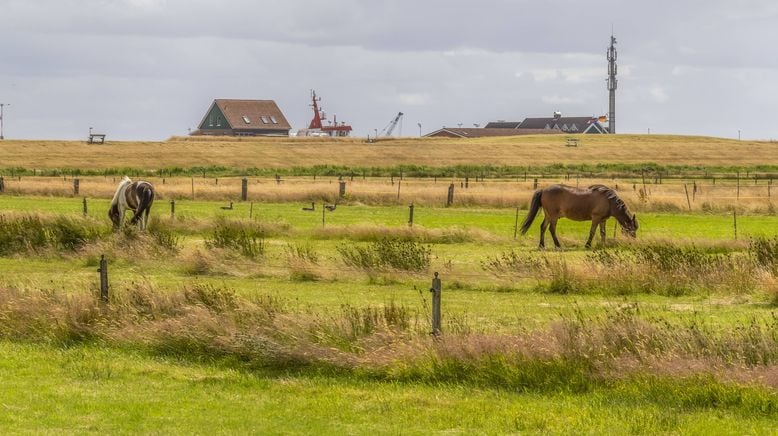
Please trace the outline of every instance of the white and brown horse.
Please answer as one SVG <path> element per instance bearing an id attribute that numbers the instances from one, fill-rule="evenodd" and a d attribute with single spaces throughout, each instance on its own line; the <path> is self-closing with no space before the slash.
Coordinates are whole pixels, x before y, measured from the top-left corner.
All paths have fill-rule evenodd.
<path id="1" fill-rule="evenodd" d="M 127 209 L 133 210 L 134 214 L 131 220 L 131 225 L 139 224 L 142 230 L 146 229 L 148 224 L 149 214 L 155 195 L 154 189 L 151 183 L 144 181 L 133 182 L 132 180 L 125 176 L 120 182 L 114 195 L 111 204 L 108 215 L 112 222 L 114 229 L 118 229 L 124 221 L 125 213 Z"/>
<path id="2" fill-rule="evenodd" d="M 533 196 L 528 214 L 521 228 L 522 235 L 527 232 L 540 208 L 544 209 L 544 217 L 541 227 L 539 247 L 543 249 L 545 230 L 549 228 L 556 248 L 560 247 L 556 232 L 556 225 L 559 218 L 565 217 L 575 221 L 593 221 L 585 247 L 590 248 L 597 226 L 599 226 L 603 244 L 605 243 L 605 221 L 612 216 L 617 220 L 626 234 L 634 238 L 638 227 L 638 223 L 635 215 L 630 213 L 626 205 L 617 195 L 614 190 L 603 185 L 592 185 L 585 189 L 580 189 L 562 185 L 553 185 L 543 189 L 537 190 Z"/>

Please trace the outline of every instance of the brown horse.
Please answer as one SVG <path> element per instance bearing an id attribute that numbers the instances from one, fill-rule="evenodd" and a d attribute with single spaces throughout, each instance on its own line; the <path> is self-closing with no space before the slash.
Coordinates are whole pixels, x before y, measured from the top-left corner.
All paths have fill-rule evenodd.
<path id="1" fill-rule="evenodd" d="M 127 209 L 133 210 L 134 214 L 131 220 L 131 225 L 139 224 L 142 231 L 146 228 L 148 224 L 149 214 L 155 195 L 154 189 L 151 183 L 144 181 L 132 182 L 126 175 L 119 184 L 112 200 L 108 215 L 112 222 L 114 229 L 118 229 L 124 221 L 124 216 Z"/>
<path id="2" fill-rule="evenodd" d="M 599 224 L 603 245 L 606 237 L 605 224 L 606 220 L 612 216 L 617 220 L 626 234 L 635 238 L 638 227 L 638 223 L 635 215 L 630 213 L 626 205 L 617 195 L 614 190 L 603 185 L 592 185 L 585 189 L 580 189 L 562 185 L 553 185 L 543 189 L 537 190 L 533 196 L 528 214 L 523 223 L 521 229 L 522 235 L 527 232 L 542 205 L 544 212 L 544 217 L 541 227 L 539 247 L 543 249 L 545 230 L 549 228 L 556 248 L 560 247 L 556 232 L 556 225 L 559 218 L 564 217 L 577 221 L 593 221 L 585 248 L 590 248 L 596 228 Z"/>

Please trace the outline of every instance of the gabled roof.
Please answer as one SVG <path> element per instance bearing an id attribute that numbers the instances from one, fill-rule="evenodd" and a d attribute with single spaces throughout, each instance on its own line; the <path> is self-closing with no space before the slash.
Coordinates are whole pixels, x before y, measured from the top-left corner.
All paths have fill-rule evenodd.
<path id="1" fill-rule="evenodd" d="M 273 100 L 249 100 L 227 99 L 216 99 L 213 104 L 217 106 L 224 115 L 226 120 L 230 127 L 234 130 L 250 129 L 251 130 L 260 130 L 264 129 L 271 130 L 291 129 L 290 125 L 277 105 Z M 272 122 L 274 118 L 276 123 Z"/>
<path id="2" fill-rule="evenodd" d="M 593 117 L 545 117 L 541 118 L 526 118 L 521 123 L 517 129 L 558 129 L 562 130 L 562 127 L 566 125 L 569 129 L 574 125 L 576 126 L 575 131 L 582 132 L 587 128 L 592 121 Z"/>
<path id="3" fill-rule="evenodd" d="M 490 122 L 484 127 L 487 128 L 491 128 L 512 129 L 516 129 L 522 123 L 519 121 L 512 122 L 504 121 L 498 121 L 496 122 Z"/>
<path id="4" fill-rule="evenodd" d="M 440 129 L 424 135 L 425 137 L 440 136 L 447 135 L 465 138 L 492 137 L 499 136 L 511 136 L 537 134 L 554 134 L 563 132 L 554 130 L 536 129 L 523 129 L 491 128 L 472 128 L 444 127 Z"/>

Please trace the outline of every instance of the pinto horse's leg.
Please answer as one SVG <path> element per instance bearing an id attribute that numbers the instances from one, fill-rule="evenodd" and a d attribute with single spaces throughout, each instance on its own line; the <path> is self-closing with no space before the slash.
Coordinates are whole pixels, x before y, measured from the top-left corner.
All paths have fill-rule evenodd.
<path id="1" fill-rule="evenodd" d="M 549 227 L 552 238 L 556 247 L 557 248 L 561 248 L 561 245 L 557 237 L 556 230 L 556 226 L 558 219 L 552 219 L 550 222 Z"/>
<path id="2" fill-rule="evenodd" d="M 548 221 L 544 216 L 544 219 L 541 224 L 540 229 L 541 230 L 540 235 L 539 248 L 541 249 L 545 248 L 544 237 L 546 230 L 548 226 Z"/>

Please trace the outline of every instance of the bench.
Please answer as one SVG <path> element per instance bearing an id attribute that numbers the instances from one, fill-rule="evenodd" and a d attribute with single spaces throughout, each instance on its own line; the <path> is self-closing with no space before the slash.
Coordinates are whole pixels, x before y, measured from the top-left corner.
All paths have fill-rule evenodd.
<path id="1" fill-rule="evenodd" d="M 104 134 L 90 133 L 89 136 L 88 143 L 93 144 L 104 144 L 106 134 Z"/>

